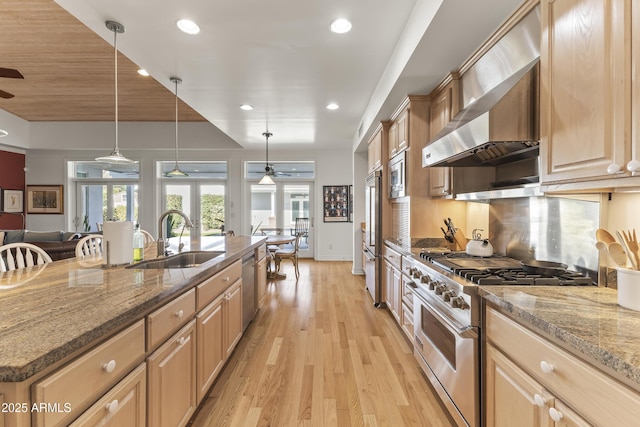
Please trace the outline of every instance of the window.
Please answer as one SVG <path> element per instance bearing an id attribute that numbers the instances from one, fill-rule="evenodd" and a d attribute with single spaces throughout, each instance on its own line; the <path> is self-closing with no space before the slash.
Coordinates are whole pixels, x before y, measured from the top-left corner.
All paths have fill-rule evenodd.
<path id="1" fill-rule="evenodd" d="M 138 190 L 139 168 L 137 164 L 129 165 L 112 165 L 94 161 L 68 162 L 68 169 L 71 180 L 75 187 L 75 215 L 72 221 L 76 231 L 89 232 L 99 231 L 105 220 L 132 221 L 137 222 L 139 217 Z"/>

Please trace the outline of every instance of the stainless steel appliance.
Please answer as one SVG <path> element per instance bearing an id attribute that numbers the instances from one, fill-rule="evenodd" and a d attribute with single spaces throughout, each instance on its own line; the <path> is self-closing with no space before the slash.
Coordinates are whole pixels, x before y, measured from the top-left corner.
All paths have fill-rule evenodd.
<path id="1" fill-rule="evenodd" d="M 481 356 L 479 339 L 481 331 L 481 312 L 480 299 L 477 293 L 478 284 L 497 285 L 594 285 L 590 278 L 573 271 L 558 271 L 552 276 L 531 275 L 525 272 L 518 260 L 502 256 L 475 257 L 462 252 L 445 253 L 437 251 L 417 253 L 403 261 L 407 273 L 412 277 L 415 285 L 413 300 L 414 326 L 414 354 L 458 426 L 479 426 L 483 423 L 480 411 L 481 382 L 480 378 Z"/>
<path id="2" fill-rule="evenodd" d="M 367 177 L 365 186 L 366 190 L 365 199 L 365 237 L 362 249 L 365 257 L 365 265 L 366 287 L 373 299 L 374 304 L 377 308 L 382 301 L 382 202 L 381 192 L 382 180 L 382 171 L 376 171 Z"/>
<path id="3" fill-rule="evenodd" d="M 249 324 L 254 318 L 257 311 L 257 289 L 255 285 L 255 267 L 256 261 L 254 252 L 251 252 L 242 258 L 242 299 L 243 331 L 247 328 Z"/>
<path id="4" fill-rule="evenodd" d="M 389 162 L 389 197 L 394 198 L 405 197 L 406 164 L 406 151 L 403 151 L 392 158 Z"/>

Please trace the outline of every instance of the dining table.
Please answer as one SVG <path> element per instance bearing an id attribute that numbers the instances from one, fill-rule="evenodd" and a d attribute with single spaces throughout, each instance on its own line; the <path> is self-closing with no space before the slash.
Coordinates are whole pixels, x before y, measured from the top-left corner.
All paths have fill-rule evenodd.
<path id="1" fill-rule="evenodd" d="M 295 240 L 295 236 L 275 235 L 269 235 L 266 240 L 267 249 L 269 254 L 270 258 L 268 265 L 268 279 L 282 279 L 286 278 L 286 274 L 279 273 L 276 271 L 275 260 L 275 253 L 281 246 L 286 244 L 291 243 Z"/>

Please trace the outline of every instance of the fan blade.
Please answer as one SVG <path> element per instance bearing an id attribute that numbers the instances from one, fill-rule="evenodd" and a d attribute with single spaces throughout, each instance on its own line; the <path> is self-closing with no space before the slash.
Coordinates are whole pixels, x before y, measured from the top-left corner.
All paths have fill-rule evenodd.
<path id="1" fill-rule="evenodd" d="M 24 77 L 19 71 L 15 69 L 5 68 L 0 67 L 0 77 L 11 78 L 15 78 L 24 79 Z"/>
<path id="2" fill-rule="evenodd" d="M 14 97 L 14 95 L 10 93 L 6 92 L 2 90 L 0 90 L 0 98 L 9 99 Z"/>

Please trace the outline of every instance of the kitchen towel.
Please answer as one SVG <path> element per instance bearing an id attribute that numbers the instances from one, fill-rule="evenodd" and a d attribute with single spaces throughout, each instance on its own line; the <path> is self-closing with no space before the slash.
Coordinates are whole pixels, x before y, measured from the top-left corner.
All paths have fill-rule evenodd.
<path id="1" fill-rule="evenodd" d="M 111 265 L 117 265 L 128 264 L 133 261 L 133 221 L 105 221 L 103 224 L 103 263 Z"/>

